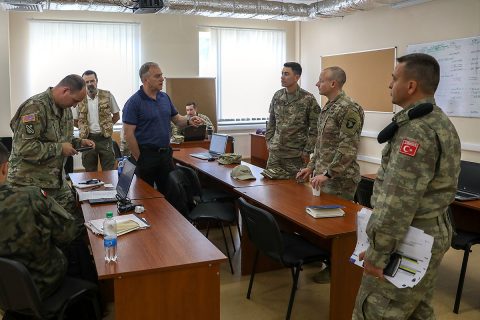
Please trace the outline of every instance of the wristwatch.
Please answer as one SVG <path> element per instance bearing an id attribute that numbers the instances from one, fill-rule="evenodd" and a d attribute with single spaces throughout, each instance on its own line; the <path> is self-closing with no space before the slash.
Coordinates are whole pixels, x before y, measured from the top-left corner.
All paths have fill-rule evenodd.
<path id="1" fill-rule="evenodd" d="M 332 177 L 328 172 L 328 170 L 326 170 L 323 172 L 323 176 L 327 177 L 327 178 L 331 179 Z"/>

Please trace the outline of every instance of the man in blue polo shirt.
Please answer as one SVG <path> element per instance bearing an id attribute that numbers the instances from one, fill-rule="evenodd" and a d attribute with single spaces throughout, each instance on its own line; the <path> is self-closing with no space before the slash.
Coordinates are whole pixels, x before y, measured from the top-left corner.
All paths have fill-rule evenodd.
<path id="1" fill-rule="evenodd" d="M 137 162 L 137 175 L 152 186 L 156 185 L 159 190 L 164 193 L 169 172 L 173 170 L 172 151 L 170 147 L 170 121 L 181 128 L 191 124 L 196 125 L 203 124 L 203 120 L 197 116 L 180 116 L 173 105 L 168 95 L 161 91 L 164 80 L 163 74 L 157 63 L 147 62 L 140 67 L 139 75 L 143 85 L 125 104 L 122 117 L 125 139 L 133 157 Z"/>

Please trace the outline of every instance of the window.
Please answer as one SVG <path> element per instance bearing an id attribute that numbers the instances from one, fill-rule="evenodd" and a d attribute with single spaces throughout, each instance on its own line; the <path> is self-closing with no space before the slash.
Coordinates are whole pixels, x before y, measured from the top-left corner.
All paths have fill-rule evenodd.
<path id="1" fill-rule="evenodd" d="M 217 77 L 217 116 L 219 125 L 264 122 L 268 117 L 269 105 L 274 92 L 279 89 L 281 70 L 285 61 L 286 51 L 286 36 L 284 31 L 271 30 L 238 29 L 228 28 L 202 28 L 199 32 L 199 77 Z"/>
<path id="2" fill-rule="evenodd" d="M 139 38 L 139 25 L 132 23 L 117 23 L 35 20 L 30 20 L 29 25 L 29 63 L 28 67 L 29 73 L 26 90 L 31 95 L 44 91 L 48 85 L 55 85 L 64 77 L 69 74 L 81 74 L 86 70 L 90 69 L 96 72 L 98 77 L 98 87 L 111 91 L 121 109 L 128 98 L 138 89 L 139 81 L 138 72 L 140 55 Z"/>

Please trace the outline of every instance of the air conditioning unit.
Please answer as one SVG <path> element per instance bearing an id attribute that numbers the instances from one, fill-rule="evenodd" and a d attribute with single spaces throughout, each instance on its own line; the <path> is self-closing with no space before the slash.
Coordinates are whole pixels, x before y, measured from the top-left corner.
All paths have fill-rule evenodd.
<path id="1" fill-rule="evenodd" d="M 164 4 L 162 0 L 139 0 L 138 3 L 138 7 L 134 9 L 134 13 L 136 14 L 140 14 L 155 13 L 162 9 L 164 6 Z"/>

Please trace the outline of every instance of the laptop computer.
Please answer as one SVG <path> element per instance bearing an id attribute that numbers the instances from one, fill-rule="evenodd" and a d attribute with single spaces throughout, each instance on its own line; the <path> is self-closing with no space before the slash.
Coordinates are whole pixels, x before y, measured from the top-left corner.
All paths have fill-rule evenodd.
<path id="1" fill-rule="evenodd" d="M 224 135 L 215 133 L 212 136 L 210 143 L 209 152 L 195 153 L 190 154 L 191 156 L 199 159 L 206 160 L 213 158 L 215 159 L 225 152 L 228 139 L 228 135 Z"/>
<path id="2" fill-rule="evenodd" d="M 126 199 L 132 182 L 136 167 L 133 163 L 128 160 L 124 161 L 123 169 L 118 179 L 116 190 L 104 197 L 90 199 L 88 200 L 90 204 L 108 203 L 120 201 Z M 104 192 L 102 191 L 90 191 L 93 192 Z M 109 190 L 105 192 L 110 192 Z"/>
<path id="3" fill-rule="evenodd" d="M 480 199 L 480 163 L 476 163 L 462 160 L 461 163 L 461 169 L 458 182 L 457 191 L 455 197 L 456 200 L 461 201 L 473 200 Z"/>
<path id="4" fill-rule="evenodd" d="M 184 141 L 196 141 L 203 140 L 205 139 L 206 131 L 206 125 L 201 125 L 197 126 L 188 126 L 184 128 L 184 132 L 183 133 L 184 137 Z"/>

